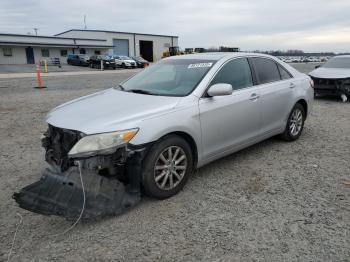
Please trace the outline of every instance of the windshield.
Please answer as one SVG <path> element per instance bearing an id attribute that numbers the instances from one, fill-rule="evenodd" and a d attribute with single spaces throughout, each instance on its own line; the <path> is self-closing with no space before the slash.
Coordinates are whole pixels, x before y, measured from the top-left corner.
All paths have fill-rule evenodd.
<path id="1" fill-rule="evenodd" d="M 95 58 L 99 59 L 108 60 L 112 59 L 111 58 L 111 57 L 107 55 L 99 55 Z"/>
<path id="2" fill-rule="evenodd" d="M 203 78 L 215 62 L 216 61 L 210 60 L 178 59 L 170 59 L 168 60 L 163 60 L 144 70 L 128 80 L 121 85 L 121 90 L 153 95 L 176 96 L 185 96 L 191 93 Z"/>
<path id="3" fill-rule="evenodd" d="M 336 57 L 332 58 L 323 65 L 322 67 L 327 68 L 349 68 L 350 70 L 350 57 Z"/>

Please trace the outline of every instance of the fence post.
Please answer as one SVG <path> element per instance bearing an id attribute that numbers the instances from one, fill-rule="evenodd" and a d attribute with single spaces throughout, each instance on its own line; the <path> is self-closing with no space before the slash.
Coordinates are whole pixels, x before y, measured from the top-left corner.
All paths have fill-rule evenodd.
<path id="1" fill-rule="evenodd" d="M 101 64 L 100 68 L 101 66 L 101 71 L 104 70 L 103 65 L 103 60 L 101 60 Z"/>
<path id="2" fill-rule="evenodd" d="M 44 72 L 47 73 L 48 71 L 47 66 L 47 62 L 45 58 L 44 63 Z"/>

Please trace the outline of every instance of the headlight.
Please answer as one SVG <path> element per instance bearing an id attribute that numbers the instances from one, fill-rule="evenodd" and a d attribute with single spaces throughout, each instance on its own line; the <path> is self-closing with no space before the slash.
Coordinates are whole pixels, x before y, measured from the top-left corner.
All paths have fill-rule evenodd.
<path id="1" fill-rule="evenodd" d="M 95 155 L 100 154 L 110 154 L 114 152 L 119 147 L 127 143 L 135 136 L 139 129 L 129 129 L 131 130 L 120 131 L 108 133 L 104 133 L 93 135 L 89 135 L 84 137 L 75 144 L 68 154 L 70 158 L 81 157 L 86 157 Z"/>
<path id="2" fill-rule="evenodd" d="M 106 64 L 109 64 L 109 62 L 106 62 Z"/>

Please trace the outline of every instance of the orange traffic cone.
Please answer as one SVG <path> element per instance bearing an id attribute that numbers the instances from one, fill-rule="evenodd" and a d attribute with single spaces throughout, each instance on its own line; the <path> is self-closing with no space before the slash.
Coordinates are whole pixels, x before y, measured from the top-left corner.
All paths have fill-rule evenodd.
<path id="1" fill-rule="evenodd" d="M 43 87 L 41 78 L 40 73 L 40 69 L 38 64 L 34 65 L 36 66 L 36 70 L 37 80 L 38 86 L 34 87 L 39 89 L 46 88 L 46 86 L 44 86 Z"/>

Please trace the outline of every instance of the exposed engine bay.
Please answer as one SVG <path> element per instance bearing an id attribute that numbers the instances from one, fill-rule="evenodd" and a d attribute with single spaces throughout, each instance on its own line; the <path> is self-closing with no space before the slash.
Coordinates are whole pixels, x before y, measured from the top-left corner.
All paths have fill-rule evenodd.
<path id="1" fill-rule="evenodd" d="M 136 205 L 140 200 L 140 189 L 142 161 L 146 152 L 147 146 L 138 147 L 127 144 L 120 147 L 114 148 L 113 152 L 108 154 L 97 154 L 93 156 L 76 158 L 70 158 L 68 153 L 77 142 L 86 135 L 78 131 L 59 128 L 49 125 L 48 129 L 45 133 L 42 139 L 42 145 L 45 149 L 45 159 L 50 164 L 50 168 L 44 171 L 40 180 L 21 189 L 19 193 L 15 193 L 13 197 L 21 208 L 37 213 L 47 215 L 55 215 L 64 217 L 68 219 L 74 219 L 81 215 L 82 209 L 85 209 L 81 217 L 87 219 L 119 214 L 124 212 L 131 207 Z"/>

